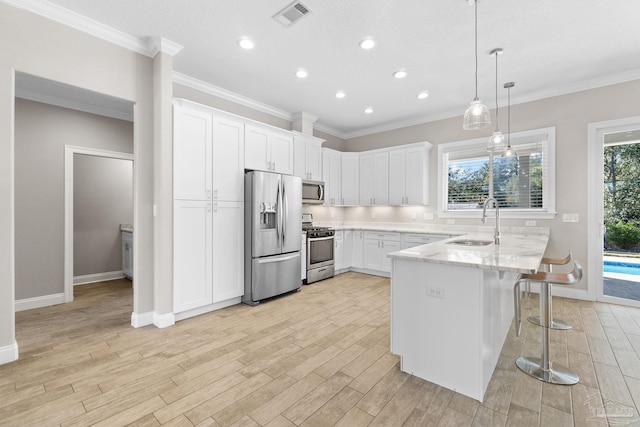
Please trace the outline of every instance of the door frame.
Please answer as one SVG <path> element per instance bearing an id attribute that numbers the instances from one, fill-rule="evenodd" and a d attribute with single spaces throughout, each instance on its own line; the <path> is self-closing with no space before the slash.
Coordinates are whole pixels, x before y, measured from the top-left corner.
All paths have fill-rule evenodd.
<path id="1" fill-rule="evenodd" d="M 135 218 L 135 169 L 134 154 L 111 151 L 77 146 L 65 145 L 64 196 L 64 303 L 73 302 L 74 252 L 74 216 L 73 212 L 74 200 L 74 155 L 79 154 L 107 158 L 123 160 L 130 160 L 134 171 L 132 174 L 133 181 L 131 186 L 134 191 L 133 209 Z M 133 250 L 134 259 L 136 259 L 135 248 L 135 244 Z"/>
<path id="2" fill-rule="evenodd" d="M 587 186 L 590 190 L 588 194 L 588 275 L 589 279 L 588 288 L 588 293 L 591 300 L 635 306 L 640 307 L 640 302 L 604 295 L 603 282 L 603 238 L 604 232 L 603 205 L 603 181 L 604 177 L 603 164 L 603 140 L 605 134 L 626 131 L 640 128 L 640 115 L 628 118 L 590 123 L 588 125 L 588 167 L 587 172 L 588 179 Z"/>

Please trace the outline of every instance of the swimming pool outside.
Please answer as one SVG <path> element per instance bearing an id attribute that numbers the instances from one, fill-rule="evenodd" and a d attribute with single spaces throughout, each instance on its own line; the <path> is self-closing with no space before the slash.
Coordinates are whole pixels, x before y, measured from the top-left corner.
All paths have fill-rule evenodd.
<path id="1" fill-rule="evenodd" d="M 604 264 L 603 277 L 607 277 L 617 279 L 635 282 L 640 282 L 640 259 L 635 258 L 604 256 Z"/>

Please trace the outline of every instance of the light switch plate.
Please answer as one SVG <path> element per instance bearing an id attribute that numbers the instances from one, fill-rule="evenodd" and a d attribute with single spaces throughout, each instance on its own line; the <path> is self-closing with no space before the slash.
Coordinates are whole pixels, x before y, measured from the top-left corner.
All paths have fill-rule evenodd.
<path id="1" fill-rule="evenodd" d="M 536 221 L 534 220 L 529 220 L 525 221 L 525 223 L 526 226 L 530 226 L 532 227 L 536 226 Z"/>
<path id="2" fill-rule="evenodd" d="M 448 219 L 447 222 L 447 224 L 452 225 L 456 224 L 455 223 L 455 219 Z"/>

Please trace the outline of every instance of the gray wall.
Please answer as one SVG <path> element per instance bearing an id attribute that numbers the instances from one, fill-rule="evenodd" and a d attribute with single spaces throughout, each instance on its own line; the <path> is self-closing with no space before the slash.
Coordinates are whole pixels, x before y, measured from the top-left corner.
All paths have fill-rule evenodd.
<path id="1" fill-rule="evenodd" d="M 122 253 L 120 223 L 133 223 L 132 185 L 133 161 L 87 155 L 74 154 L 74 276 L 78 276 L 122 270 Z"/>
<path id="2" fill-rule="evenodd" d="M 64 292 L 64 146 L 69 145 L 102 149 L 127 153 L 133 153 L 133 123 L 21 99 L 16 99 L 15 130 L 15 232 L 16 300 Z"/>
<path id="3" fill-rule="evenodd" d="M 135 103 L 134 155 L 135 159 L 134 182 L 136 196 L 134 202 L 136 235 L 135 250 L 138 255 L 135 259 L 136 281 L 134 285 L 134 313 L 152 313 L 154 292 L 153 269 L 154 240 L 153 235 L 153 124 L 152 59 L 129 50 L 34 14 L 0 3 L 0 50 L 2 57 L 0 64 L 0 358 L 9 358 L 16 352 L 14 308 L 16 267 L 15 232 L 15 201 L 22 197 L 15 188 L 15 174 L 19 172 L 14 165 L 14 150 L 18 149 L 14 136 L 15 103 L 14 98 L 14 73 L 18 71 L 115 97 Z M 37 197 L 47 199 L 47 194 L 39 192 Z M 51 208 L 42 202 L 37 209 Z M 49 293 L 53 289 L 39 289 L 43 293 Z M 172 295 L 172 290 L 167 288 L 166 293 Z M 57 221 L 53 227 L 62 227 Z"/>

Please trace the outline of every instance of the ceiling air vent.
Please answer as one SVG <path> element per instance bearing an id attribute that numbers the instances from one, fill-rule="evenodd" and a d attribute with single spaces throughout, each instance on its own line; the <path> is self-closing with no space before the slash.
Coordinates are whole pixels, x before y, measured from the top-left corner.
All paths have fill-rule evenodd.
<path id="1" fill-rule="evenodd" d="M 310 10 L 299 1 L 295 1 L 273 16 L 273 18 L 284 26 L 289 27 L 303 17 L 310 13 Z"/>

